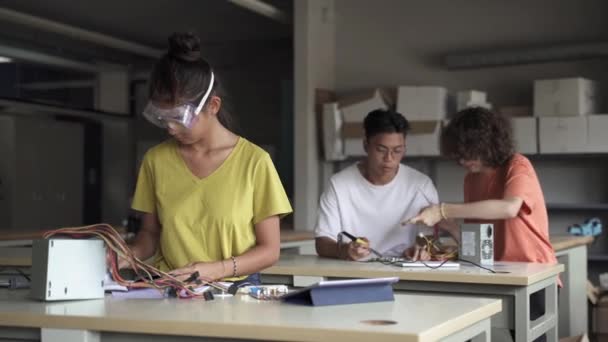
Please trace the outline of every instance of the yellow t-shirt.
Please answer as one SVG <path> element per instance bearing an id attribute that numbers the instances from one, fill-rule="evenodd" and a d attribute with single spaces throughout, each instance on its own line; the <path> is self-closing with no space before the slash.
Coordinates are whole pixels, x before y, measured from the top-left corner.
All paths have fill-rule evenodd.
<path id="1" fill-rule="evenodd" d="M 184 266 L 192 262 L 203 262 L 218 261 L 242 254 L 256 245 L 254 225 L 271 216 L 291 213 L 292 209 L 275 168 L 268 154 L 264 150 L 243 138 L 239 138 L 238 142 L 225 161 L 211 174 L 204 178 L 199 178 L 192 173 L 179 153 L 177 144 L 172 138 L 149 150 L 145 155 L 139 173 L 132 209 L 148 213 L 156 213 L 161 224 L 160 248 L 156 257 L 156 266 L 162 270 L 166 271 Z"/>

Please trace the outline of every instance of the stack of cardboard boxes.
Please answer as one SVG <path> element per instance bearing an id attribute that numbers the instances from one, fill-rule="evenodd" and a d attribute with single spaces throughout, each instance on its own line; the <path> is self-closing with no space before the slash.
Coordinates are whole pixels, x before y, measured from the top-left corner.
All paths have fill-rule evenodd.
<path id="1" fill-rule="evenodd" d="M 338 106 L 341 112 L 344 121 L 342 129 L 342 136 L 344 143 L 344 154 L 347 156 L 364 156 L 365 154 L 363 143 L 365 137 L 364 132 L 363 122 L 368 113 L 377 109 L 388 109 L 387 98 L 388 96 L 386 92 L 380 89 L 374 89 L 369 91 L 344 97 L 338 101 Z"/>
<path id="2" fill-rule="evenodd" d="M 363 144 L 364 138 L 363 122 L 366 115 L 370 112 L 377 109 L 387 109 L 389 101 L 387 92 L 381 89 L 373 89 L 343 96 L 336 102 L 330 102 L 323 105 L 322 119 L 323 141 L 325 159 L 329 161 L 343 160 L 347 157 L 354 156 L 361 156 L 365 155 Z"/>
<path id="3" fill-rule="evenodd" d="M 608 115 L 596 115 L 598 106 L 598 87 L 596 82 L 582 78 L 564 78 L 566 79 L 538 80 L 534 82 L 534 114 L 539 120 L 539 144 L 541 153 L 577 153 L 604 152 L 608 150 L 608 135 L 604 134 L 608 126 Z"/>
<path id="4" fill-rule="evenodd" d="M 591 332 L 596 342 L 604 342 L 608 341 L 608 295 L 605 289 L 594 286 L 589 280 L 587 286 L 587 296 L 591 305 Z"/>
<path id="5" fill-rule="evenodd" d="M 531 108 L 527 106 L 507 106 L 499 108 L 499 112 L 505 116 L 510 118 L 513 131 L 513 137 L 516 149 L 516 151 L 525 154 L 538 154 L 538 143 L 537 118 L 532 116 Z"/>
<path id="6" fill-rule="evenodd" d="M 410 132 L 407 137 L 406 148 L 408 156 L 438 156 L 440 153 L 439 140 L 444 119 L 446 119 L 447 108 L 448 104 L 448 94 L 446 88 L 435 86 L 402 86 L 398 88 L 396 110 L 407 118 L 411 126 Z"/>
<path id="7" fill-rule="evenodd" d="M 459 111 L 471 107 L 481 107 L 491 109 L 492 105 L 488 102 L 487 103 L 486 93 L 481 91 L 475 90 L 467 90 L 463 91 L 458 91 L 456 98 L 457 111 Z"/>
<path id="8" fill-rule="evenodd" d="M 538 80 L 534 82 L 534 98 L 533 117 L 528 107 L 501 107 L 500 111 L 511 118 L 517 151 L 525 154 L 580 153 L 608 152 L 608 115 L 597 115 L 598 102 L 597 98 L 598 90 L 596 82 L 581 77 L 546 80 Z M 407 156 L 438 156 L 440 152 L 440 134 L 448 113 L 448 93 L 446 88 L 438 86 L 399 86 L 395 95 L 384 89 L 373 89 L 343 96 L 323 105 L 322 122 L 324 154 L 326 160 L 342 160 L 349 156 L 365 156 L 363 144 L 364 138 L 363 122 L 366 115 L 373 110 L 392 108 L 396 101 L 395 109 L 407 118 L 411 126 L 406 142 Z M 458 91 L 456 98 L 456 109 L 460 110 L 472 106 L 491 108 L 491 104 L 487 102 L 485 93 L 477 90 Z"/>

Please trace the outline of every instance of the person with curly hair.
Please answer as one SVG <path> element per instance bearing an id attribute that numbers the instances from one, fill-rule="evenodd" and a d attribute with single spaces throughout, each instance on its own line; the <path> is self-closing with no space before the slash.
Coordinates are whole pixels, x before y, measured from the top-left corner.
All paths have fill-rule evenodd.
<path id="1" fill-rule="evenodd" d="M 495 260 L 543 263 L 556 262 L 555 254 L 549 240 L 547 211 L 542 189 L 535 171 L 530 161 L 524 156 L 515 152 L 510 121 L 506 117 L 483 108 L 474 107 L 459 111 L 443 131 L 441 138 L 441 150 L 443 155 L 456 161 L 468 171 L 464 180 L 464 204 L 442 203 L 425 208 L 409 222 L 420 223 L 430 226 L 438 224 L 456 238 L 459 237 L 458 227 L 452 220 L 457 219 L 464 219 L 470 222 L 492 222 L 495 228 Z"/>
<path id="2" fill-rule="evenodd" d="M 515 152 L 510 121 L 506 117 L 483 108 L 474 107 L 465 109 L 457 113 L 444 130 L 441 137 L 441 154 L 454 160 L 468 171 L 464 180 L 464 204 L 442 203 L 425 208 L 408 223 L 420 223 L 430 226 L 438 225 L 459 240 L 459 226 L 452 220 L 464 218 L 467 222 L 494 223 L 494 259 L 498 261 L 509 261 L 539 263 L 557 263 L 555 253 L 549 239 L 548 215 L 542 189 L 535 171 L 530 161 L 524 156 Z M 531 295 L 531 319 L 537 318 L 544 314 L 544 292 L 540 291 Z"/>

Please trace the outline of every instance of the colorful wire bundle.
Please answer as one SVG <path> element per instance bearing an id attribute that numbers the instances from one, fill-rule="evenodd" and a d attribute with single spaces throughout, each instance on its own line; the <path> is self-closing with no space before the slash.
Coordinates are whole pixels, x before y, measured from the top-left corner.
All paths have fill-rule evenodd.
<path id="1" fill-rule="evenodd" d="M 442 261 L 453 260 L 457 259 L 458 253 L 458 248 L 455 246 L 439 246 L 438 240 L 433 239 L 428 237 L 421 233 L 420 233 L 416 239 L 416 243 L 422 247 L 428 254 L 432 258 L 429 260 L 436 261 Z"/>
<path id="2" fill-rule="evenodd" d="M 120 285 L 130 288 L 155 288 L 166 293 L 171 293 L 180 298 L 200 298 L 211 299 L 208 293 L 195 291 L 195 287 L 203 285 L 208 285 L 222 291 L 227 291 L 227 288 L 213 281 L 200 275 L 196 272 L 183 282 L 171 275 L 143 262 L 134 256 L 127 244 L 119 233 L 111 226 L 107 224 L 88 225 L 90 226 L 62 228 L 46 232 L 43 236 L 46 239 L 56 235 L 67 236 L 73 238 L 99 238 L 103 240 L 107 247 L 107 264 L 113 279 Z M 118 258 L 125 259 L 140 280 L 134 281 L 130 281 L 126 280 L 120 275 L 118 265 Z"/>

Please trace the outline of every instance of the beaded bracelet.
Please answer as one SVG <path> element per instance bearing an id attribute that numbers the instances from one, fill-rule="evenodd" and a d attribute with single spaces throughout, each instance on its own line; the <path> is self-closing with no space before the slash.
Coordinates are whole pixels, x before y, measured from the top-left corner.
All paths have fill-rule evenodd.
<path id="1" fill-rule="evenodd" d="M 229 257 L 231 258 L 233 265 L 233 275 L 231 276 L 236 277 L 237 277 L 237 267 L 236 258 L 233 256 Z"/>

